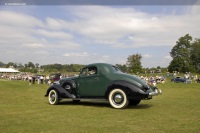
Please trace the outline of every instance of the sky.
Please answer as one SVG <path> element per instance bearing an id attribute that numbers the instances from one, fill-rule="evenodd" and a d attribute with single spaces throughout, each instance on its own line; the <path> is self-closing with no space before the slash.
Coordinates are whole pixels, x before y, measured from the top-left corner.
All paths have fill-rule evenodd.
<path id="1" fill-rule="evenodd" d="M 0 5 L 0 61 L 4 63 L 13 62 L 25 64 L 29 62 L 38 63 L 41 65 L 58 63 L 59 64 L 88 64 L 100 62 L 115 64 L 125 64 L 129 55 L 136 54 L 142 54 L 142 66 L 148 68 L 160 66 L 163 67 L 167 67 L 172 59 L 169 53 L 179 38 L 189 33 L 194 38 L 200 38 L 200 30 L 199 26 L 200 22 L 200 4 L 196 4 L 186 5 L 36 5 L 10 6 Z"/>

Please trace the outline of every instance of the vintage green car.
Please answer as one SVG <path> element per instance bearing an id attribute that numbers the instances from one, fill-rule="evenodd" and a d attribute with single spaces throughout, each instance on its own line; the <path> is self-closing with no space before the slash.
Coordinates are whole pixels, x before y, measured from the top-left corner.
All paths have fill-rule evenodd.
<path id="1" fill-rule="evenodd" d="M 94 63 L 96 64 L 91 64 L 84 67 L 80 72 L 79 76 L 69 78 L 61 79 L 58 83 L 53 85 L 49 87 L 45 95 L 48 99 L 50 104 L 54 105 L 58 104 L 60 100 L 68 98 L 76 102 L 86 99 L 97 100 L 103 99 L 109 101 L 110 105 L 114 108 L 118 108 L 119 109 L 127 107 L 129 104 L 134 105 L 139 104 L 141 100 L 148 99 L 153 99 L 151 97 L 162 93 L 161 90 L 148 84 L 143 80 L 136 76 L 128 74 L 121 72 L 119 68 L 113 65 L 104 63 Z"/>

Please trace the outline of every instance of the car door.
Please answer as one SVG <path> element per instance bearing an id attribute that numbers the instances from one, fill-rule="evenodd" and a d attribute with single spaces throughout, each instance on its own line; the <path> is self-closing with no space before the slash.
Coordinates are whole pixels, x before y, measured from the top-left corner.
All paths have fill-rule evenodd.
<path id="1" fill-rule="evenodd" d="M 99 74 L 97 67 L 93 66 L 90 67 L 86 68 L 84 68 L 80 74 L 79 78 L 77 79 L 79 95 L 81 97 L 86 97 L 91 98 L 89 97 L 93 98 L 91 97 L 98 98 L 96 97 L 101 97 L 105 94 L 102 91 L 103 88 L 106 88 L 102 86 L 105 86 L 103 82 L 102 81 L 103 76 Z"/>

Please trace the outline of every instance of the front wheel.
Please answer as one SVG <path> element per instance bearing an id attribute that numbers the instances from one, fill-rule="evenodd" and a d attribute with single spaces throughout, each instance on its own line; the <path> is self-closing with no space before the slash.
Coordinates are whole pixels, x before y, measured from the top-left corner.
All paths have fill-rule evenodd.
<path id="1" fill-rule="evenodd" d="M 113 89 L 109 94 L 109 102 L 112 107 L 118 109 L 122 109 L 127 107 L 129 103 L 129 99 L 128 101 L 126 93 L 122 90 L 117 88 L 118 89 Z"/>
<path id="2" fill-rule="evenodd" d="M 49 97 L 49 102 L 51 105 L 55 105 L 59 103 L 59 98 L 58 94 L 56 90 L 51 90 L 49 93 L 48 99 Z"/>

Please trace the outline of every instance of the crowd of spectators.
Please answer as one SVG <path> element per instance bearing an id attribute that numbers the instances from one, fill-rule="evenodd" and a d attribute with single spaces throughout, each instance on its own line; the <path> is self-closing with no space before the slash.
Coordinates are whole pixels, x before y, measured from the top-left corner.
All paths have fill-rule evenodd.
<path id="1" fill-rule="evenodd" d="M 156 86 L 156 84 L 160 83 L 164 84 L 166 80 L 166 77 L 164 76 L 149 76 L 151 77 L 144 76 L 140 76 L 140 78 L 144 80 L 149 84 L 155 86 Z"/>
<path id="2" fill-rule="evenodd" d="M 63 78 L 69 78 L 67 77 L 78 76 L 76 75 L 60 74 L 58 75 L 54 74 L 48 75 L 43 75 L 27 73 L 22 73 L 18 74 L 0 74 L 0 78 L 11 80 L 19 80 L 28 81 L 30 85 L 33 84 L 49 84 L 49 85 L 53 84 L 54 81 L 57 81 Z M 166 76 L 148 76 L 150 77 L 145 76 L 141 76 L 139 77 L 147 82 L 147 83 L 152 85 L 155 86 L 160 83 L 164 84 L 166 81 Z M 184 76 L 184 78 L 187 78 L 193 80 L 197 82 L 200 82 L 200 77 L 199 79 L 197 75 L 192 75 L 189 73 L 185 73 Z M 174 72 L 173 77 L 175 77 L 179 74 L 175 73 Z M 56 77 L 54 76 L 56 75 Z"/>
<path id="3" fill-rule="evenodd" d="M 61 74 L 57 75 L 55 74 L 47 75 L 43 75 L 37 74 L 27 73 L 13 74 L 5 73 L 7 74 L 3 73 L 5 74 L 0 74 L 0 78 L 3 79 L 12 80 L 16 80 L 29 81 L 27 82 L 31 85 L 32 84 L 49 84 L 49 85 L 53 84 L 53 82 L 57 81 L 63 78 L 67 78 L 73 76 L 78 76 L 76 75 Z"/>

